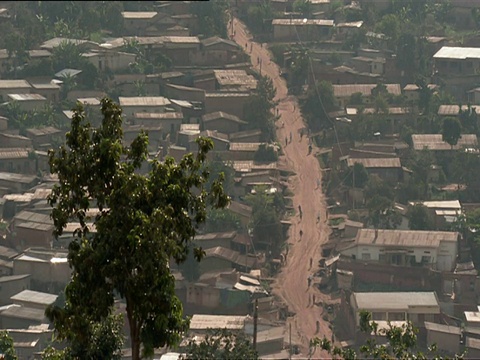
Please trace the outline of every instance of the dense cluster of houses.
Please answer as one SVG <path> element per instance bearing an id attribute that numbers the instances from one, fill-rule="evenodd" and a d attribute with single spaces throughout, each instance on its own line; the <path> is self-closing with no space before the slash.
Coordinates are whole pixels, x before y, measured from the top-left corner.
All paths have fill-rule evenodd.
<path id="1" fill-rule="evenodd" d="M 56 47 L 69 42 L 78 45 L 83 51 L 82 55 L 100 71 L 111 71 L 110 86 L 120 91 L 119 101 L 124 117 L 123 127 L 125 143 L 129 144 L 141 130 L 148 130 L 150 156 L 161 160 L 170 155 L 178 160 L 184 155 L 196 150 L 198 136 L 210 138 L 215 143 L 209 159 L 228 163 L 234 170 L 234 199 L 227 209 L 238 217 L 244 228 L 252 219 L 252 208 L 241 200 L 259 184 L 272 188 L 286 187 L 281 182 L 282 165 L 276 162 L 256 162 L 253 157 L 263 143 L 261 130 L 250 127 L 244 117 L 244 106 L 257 85 L 257 77 L 250 67 L 243 49 L 232 41 L 216 37 L 191 36 L 195 31 L 196 17 L 189 13 L 189 2 L 159 1 L 155 12 L 123 12 L 125 36 L 100 43 L 78 39 L 54 38 L 29 51 L 30 63 L 51 57 Z M 67 260 L 67 249 L 79 224 L 70 222 L 59 239 L 53 238 L 53 224 L 47 199 L 57 181 L 49 172 L 48 149 L 63 144 L 67 127 L 33 127 L 20 132 L 8 117 L 0 117 L 0 313 L 0 328 L 8 330 L 20 359 L 35 359 L 51 341 L 53 328 L 44 314 L 45 308 L 55 302 L 69 280 L 71 272 Z M 190 338 L 200 339 L 207 328 L 225 328 L 252 333 L 253 301 L 258 301 L 258 349 L 261 355 L 281 352 L 284 348 L 284 319 L 287 310 L 276 302 L 265 289 L 260 268 L 266 260 L 262 254 L 252 255 L 250 235 L 234 231 L 199 234 L 194 240 L 207 252 L 199 268 L 199 279 L 193 282 L 185 280 L 180 271 L 172 265 L 176 283 L 176 293 L 182 301 L 187 315 L 193 315 Z M 84 74 L 76 69 L 64 69 L 51 78 L 0 79 L 0 97 L 4 105 L 16 104 L 22 112 L 42 111 L 46 104 L 59 105 L 66 77 L 80 78 Z M 127 68 L 136 60 L 136 55 L 122 51 L 123 45 L 132 40 L 153 59 L 159 54 L 168 56 L 175 65 L 173 71 L 150 75 L 130 73 Z M 66 99 L 82 103 L 91 122 L 98 125 L 101 120 L 100 101 L 106 94 L 94 89 L 69 91 Z M 0 50 L 0 68 L 6 70 L 14 61 L 5 50 Z M 74 113 L 69 108 L 62 111 L 63 124 L 68 124 Z M 144 95 L 139 97 L 137 83 L 144 85 Z M 118 301 L 118 312 L 125 310 Z M 90 231 L 96 232 L 93 223 Z M 148 170 L 148 162 L 142 170 Z"/>

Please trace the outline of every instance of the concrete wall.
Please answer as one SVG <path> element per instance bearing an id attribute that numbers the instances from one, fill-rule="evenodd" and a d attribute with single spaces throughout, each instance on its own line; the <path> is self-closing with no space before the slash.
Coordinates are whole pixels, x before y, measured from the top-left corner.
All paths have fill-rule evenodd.
<path id="1" fill-rule="evenodd" d="M 26 277 L 23 279 L 15 280 L 3 282 L 0 283 L 0 306 L 4 305 L 11 304 L 10 297 L 22 291 L 30 288 L 30 277 Z"/>
<path id="2" fill-rule="evenodd" d="M 430 346 L 436 344 L 438 350 L 445 351 L 454 354 L 460 353 L 460 335 L 446 333 L 437 331 L 429 330 L 427 328 L 427 345 Z"/>

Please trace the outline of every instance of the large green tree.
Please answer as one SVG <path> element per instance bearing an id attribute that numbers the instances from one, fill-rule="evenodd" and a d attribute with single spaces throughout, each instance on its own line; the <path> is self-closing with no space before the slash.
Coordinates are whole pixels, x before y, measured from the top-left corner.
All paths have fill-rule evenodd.
<path id="1" fill-rule="evenodd" d="M 58 175 L 59 181 L 49 197 L 56 236 L 61 235 L 67 223 L 73 219 L 80 224 L 76 232 L 77 237 L 70 243 L 68 260 L 73 272 L 65 291 L 66 303 L 64 308 L 54 308 L 49 314 L 60 339 L 73 340 L 88 345 L 89 337 L 85 331 L 91 323 L 101 322 L 110 315 L 116 295 L 126 301 L 126 313 L 129 325 L 133 360 L 139 360 L 141 350 L 144 355 L 152 354 L 154 348 L 176 344 L 188 326 L 188 321 L 183 318 L 182 306 L 174 291 L 174 279 L 169 268 L 170 258 L 181 264 L 186 259 L 189 245 L 196 232 L 197 227 L 206 220 L 207 207 L 225 208 L 229 200 L 223 191 L 220 178 L 206 192 L 205 185 L 210 174 L 202 168 L 207 153 L 213 146 L 212 142 L 201 137 L 198 141 L 199 153 L 186 155 L 178 164 L 168 156 L 164 162 L 152 161 L 149 173 L 141 176 L 137 171 L 147 159 L 148 136 L 143 132 L 127 147 L 123 145 L 122 112 L 120 107 L 107 98 L 101 101 L 103 119 L 100 128 L 92 128 L 80 104 L 74 110 L 70 131 L 66 136 L 66 145 L 49 152 L 51 172 Z M 93 220 L 96 232 L 89 232 L 87 212 L 94 202 L 99 211 Z M 195 248 L 196 259 L 202 258 L 203 250 Z"/>
<path id="2" fill-rule="evenodd" d="M 407 216 L 409 220 L 409 228 L 412 230 L 434 230 L 434 225 L 430 215 L 429 215 L 428 210 L 424 205 L 420 204 L 416 204 L 409 207 L 407 212 Z"/>

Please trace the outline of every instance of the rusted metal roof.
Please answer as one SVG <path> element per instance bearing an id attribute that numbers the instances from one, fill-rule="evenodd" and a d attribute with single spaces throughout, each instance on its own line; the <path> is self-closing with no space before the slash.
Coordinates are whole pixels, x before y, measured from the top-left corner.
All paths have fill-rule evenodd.
<path id="1" fill-rule="evenodd" d="M 349 167 L 354 166 L 355 163 L 360 163 L 366 168 L 401 168 L 401 163 L 399 158 L 347 158 L 347 164 Z"/>
<path id="2" fill-rule="evenodd" d="M 341 85 L 333 85 L 334 95 L 336 97 L 349 97 L 355 93 L 362 93 L 363 96 L 371 96 L 371 91 L 378 85 L 374 84 L 345 84 Z M 399 84 L 385 84 L 387 92 L 393 95 L 401 95 L 401 88 Z"/>
<path id="3" fill-rule="evenodd" d="M 432 150 L 457 150 L 461 148 L 476 148 L 478 145 L 477 136 L 474 134 L 462 134 L 456 145 L 453 146 L 453 147 L 442 139 L 442 134 L 414 134 L 412 136 L 413 148 L 416 150 L 425 150 L 423 149 Z"/>

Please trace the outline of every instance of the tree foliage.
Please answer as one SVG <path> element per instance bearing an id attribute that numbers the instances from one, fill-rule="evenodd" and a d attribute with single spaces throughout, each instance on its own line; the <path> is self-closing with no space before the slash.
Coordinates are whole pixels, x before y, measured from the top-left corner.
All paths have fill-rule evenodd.
<path id="1" fill-rule="evenodd" d="M 349 168 L 346 180 L 345 179 L 345 184 L 356 188 L 363 188 L 367 184 L 369 177 L 368 173 L 363 164 L 356 162 L 358 163 L 354 163 L 353 167 Z"/>
<path id="2" fill-rule="evenodd" d="M 215 359 L 222 360 L 235 359 L 254 360 L 258 359 L 258 353 L 254 350 L 250 341 L 244 332 L 234 333 L 225 329 L 212 329 L 207 332 L 205 339 L 198 344 L 194 340 L 190 341 L 185 350 L 186 354 L 182 359 L 191 360 Z"/>
<path id="3" fill-rule="evenodd" d="M 421 351 L 417 345 L 417 335 L 419 330 L 409 321 L 401 326 L 395 326 L 389 323 L 387 328 L 379 328 L 378 324 L 372 320 L 372 314 L 368 312 L 364 311 L 360 313 L 360 330 L 368 336 L 367 342 L 360 347 L 358 352 L 351 348 L 341 348 L 333 345 L 332 342 L 325 337 L 323 339 L 317 338 L 313 338 L 310 342 L 311 353 L 314 353 L 317 348 L 324 350 L 334 358 L 353 359 L 384 359 L 388 360 L 401 359 L 412 359 L 425 360 L 434 358 L 440 360 L 445 358 L 438 354 L 435 344 L 429 347 L 427 352 Z M 380 336 L 386 338 L 386 343 L 380 343 L 372 336 Z M 463 358 L 464 354 L 457 354 L 453 359 L 459 359 Z"/>
<path id="4" fill-rule="evenodd" d="M 461 137 L 461 126 L 460 121 L 456 118 L 448 117 L 443 120 L 442 127 L 442 139 L 453 147 L 458 143 L 458 141 Z"/>
<path id="5" fill-rule="evenodd" d="M 248 123 L 248 127 L 252 129 L 260 129 L 262 132 L 263 141 L 270 142 L 276 138 L 274 122 L 274 116 L 272 111 L 276 105 L 274 98 L 276 94 L 276 90 L 273 83 L 269 77 L 263 76 L 258 82 L 257 87 L 246 103 L 244 109 L 244 113 L 245 119 Z"/>
<path id="6" fill-rule="evenodd" d="M 366 206 L 368 210 L 368 220 L 369 224 L 375 228 L 386 229 L 396 229 L 401 223 L 402 219 L 401 215 L 395 208 L 392 200 L 384 196 L 376 195 L 371 198 L 367 200 Z"/>
<path id="7" fill-rule="evenodd" d="M 409 222 L 409 228 L 412 230 L 433 230 L 433 221 L 430 216 L 427 209 L 424 205 L 420 204 L 416 204 L 408 207 L 407 215 Z"/>
<path id="8" fill-rule="evenodd" d="M 323 80 L 309 86 L 306 95 L 300 102 L 302 113 L 307 120 L 309 125 L 313 132 L 319 131 L 325 129 L 332 128 L 332 123 L 328 117 L 328 113 L 332 111 L 336 108 L 332 83 Z"/>
<path id="9" fill-rule="evenodd" d="M 66 145 L 49 152 L 51 172 L 59 176 L 59 185 L 55 186 L 49 198 L 56 236 L 60 235 L 68 222 L 74 219 L 80 224 L 76 232 L 77 238 L 70 243 L 68 259 L 73 272 L 71 280 L 65 289 L 66 303 L 64 308 L 54 307 L 49 314 L 59 338 L 78 342 L 86 347 L 89 341 L 88 324 L 104 321 L 111 312 L 116 294 L 125 300 L 127 317 L 129 323 L 133 359 L 140 359 L 140 346 L 145 354 L 151 354 L 154 348 L 176 344 L 189 324 L 182 316 L 182 306 L 174 291 L 174 279 L 169 270 L 169 262 L 172 258 L 178 263 L 185 261 L 188 247 L 199 225 L 205 221 L 208 206 L 222 208 L 228 204 L 228 197 L 224 194 L 220 177 L 207 194 L 204 188 L 210 173 L 201 170 L 207 153 L 213 146 L 212 142 L 202 138 L 198 139 L 199 150 L 197 154 L 188 154 L 178 164 L 168 156 L 163 163 L 154 160 L 147 175 L 140 175 L 138 170 L 147 157 L 148 136 L 143 132 L 127 147 L 123 145 L 122 114 L 120 107 L 107 98 L 101 101 L 103 119 L 100 128 L 93 128 L 85 115 L 80 103 L 74 111 L 70 131 L 66 136 Z M 100 211 L 93 221 L 97 232 L 90 232 L 87 213 L 93 201 Z M 200 249 L 194 249 L 198 260 L 202 255 Z"/>
<path id="10" fill-rule="evenodd" d="M 199 32 L 205 36 L 205 37 L 218 36 L 225 38 L 227 37 L 227 25 L 228 17 L 226 11 L 228 7 L 228 2 L 225 0 L 212 0 L 208 2 L 192 2 L 190 5 L 192 12 L 192 14 L 196 14 L 199 22 Z"/>
<path id="11" fill-rule="evenodd" d="M 17 360 L 18 358 L 15 351 L 14 346 L 13 340 L 9 335 L 7 331 L 0 331 L 0 357 L 3 355 L 2 359 L 7 360 Z"/>

